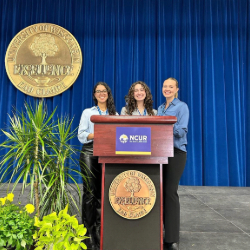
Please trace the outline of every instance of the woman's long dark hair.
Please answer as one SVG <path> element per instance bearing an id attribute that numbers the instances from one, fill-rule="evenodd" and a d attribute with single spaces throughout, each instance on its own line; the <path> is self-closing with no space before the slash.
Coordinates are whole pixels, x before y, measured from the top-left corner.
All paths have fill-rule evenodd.
<path id="1" fill-rule="evenodd" d="M 130 88 L 128 94 L 128 98 L 127 111 L 128 115 L 132 115 L 133 112 L 136 108 L 137 110 L 137 102 L 134 97 L 134 93 L 135 85 L 140 84 L 144 89 L 146 93 L 146 96 L 144 100 L 144 106 L 148 114 L 148 115 L 153 116 L 155 115 L 153 111 L 153 104 L 152 95 L 150 90 L 146 83 L 145 83 L 141 81 L 136 81 L 138 82 L 133 83 Z"/>
<path id="2" fill-rule="evenodd" d="M 104 82 L 97 82 L 95 86 L 94 85 L 93 94 L 93 99 L 95 103 L 96 106 L 98 103 L 98 102 L 95 96 L 95 93 L 97 86 L 102 85 L 105 87 L 108 93 L 107 106 L 108 111 L 109 115 L 116 115 L 116 109 L 114 103 L 114 101 L 110 87 Z"/>

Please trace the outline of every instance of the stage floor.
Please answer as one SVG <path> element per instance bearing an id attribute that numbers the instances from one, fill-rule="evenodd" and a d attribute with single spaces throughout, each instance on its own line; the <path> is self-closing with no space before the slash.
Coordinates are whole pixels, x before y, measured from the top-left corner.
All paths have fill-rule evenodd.
<path id="1" fill-rule="evenodd" d="M 179 194 L 181 206 L 181 217 L 180 240 L 180 250 L 186 250 L 250 250 L 250 187 L 245 188 L 239 187 L 208 187 L 186 186 L 179 186 Z"/>
<path id="2" fill-rule="evenodd" d="M 245 188 L 237 187 L 217 187 L 179 186 L 179 192 L 181 207 L 180 247 L 180 250 L 250 250 L 250 187 Z M 17 197 L 25 205 L 28 201 L 29 192 L 25 192 L 24 195 L 20 195 L 21 184 L 19 184 L 15 193 L 15 197 L 14 201 L 17 202 Z M 0 193 L 0 197 L 4 197 L 6 194 L 6 189 L 1 188 Z"/>

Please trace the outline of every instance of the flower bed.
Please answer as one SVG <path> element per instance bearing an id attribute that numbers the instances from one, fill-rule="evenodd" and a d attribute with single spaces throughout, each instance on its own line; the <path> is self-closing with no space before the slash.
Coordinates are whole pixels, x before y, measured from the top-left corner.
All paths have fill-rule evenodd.
<path id="1" fill-rule="evenodd" d="M 83 241 L 87 238 L 86 234 L 87 230 L 83 224 L 79 225 L 78 221 L 75 217 L 68 214 L 68 205 L 58 213 L 54 212 L 45 216 L 40 221 L 37 216 L 33 217 L 30 215 L 35 212 L 35 208 L 32 204 L 28 204 L 22 207 L 20 203 L 17 205 L 13 204 L 14 194 L 10 193 L 6 197 L 0 198 L 0 250 L 8 249 L 9 250 L 29 250 L 33 249 L 37 250 L 50 249 L 74 250 L 87 249 L 87 247 Z"/>

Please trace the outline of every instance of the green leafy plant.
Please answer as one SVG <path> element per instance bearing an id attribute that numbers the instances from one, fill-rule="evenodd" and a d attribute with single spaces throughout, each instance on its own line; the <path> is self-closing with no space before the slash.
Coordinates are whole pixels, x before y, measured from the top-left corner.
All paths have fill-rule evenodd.
<path id="1" fill-rule="evenodd" d="M 29 213 L 33 213 L 35 208 L 32 204 L 28 204 L 24 207 L 21 207 L 12 203 L 14 196 L 11 192 L 5 197 L 0 199 L 0 250 L 13 248 L 17 250 L 29 249 L 33 244 L 33 235 L 37 229 L 34 225 L 34 218 L 29 217 Z"/>
<path id="2" fill-rule="evenodd" d="M 35 226 L 39 228 L 35 233 L 33 237 L 36 242 L 36 246 L 35 250 L 41 250 L 45 249 L 50 250 L 61 250 L 65 249 L 70 250 L 87 249 L 87 247 L 82 240 L 89 238 L 85 235 L 87 231 L 83 224 L 79 225 L 78 221 L 75 217 L 68 214 L 68 204 L 64 210 L 60 211 L 58 215 L 54 212 L 46 216 L 44 216 L 42 222 L 35 216 Z"/>
<path id="3" fill-rule="evenodd" d="M 68 117 L 54 118 L 56 109 L 49 115 L 43 101 L 40 100 L 33 109 L 31 105 L 25 104 L 25 112 L 14 110 L 13 115 L 10 119 L 10 126 L 8 130 L 1 130 L 7 138 L 0 146 L 0 149 L 8 150 L 8 152 L 2 156 L 0 163 L 0 183 L 7 179 L 8 183 L 12 182 L 14 175 L 16 179 L 13 185 L 12 192 L 19 181 L 23 182 L 22 191 L 26 188 L 30 186 L 30 198 L 36 206 L 37 215 L 40 219 L 45 215 L 54 212 L 59 212 L 69 203 L 69 209 L 74 207 L 79 211 L 76 198 L 72 194 L 72 190 L 76 191 L 79 201 L 81 198 L 81 191 L 77 181 L 77 177 L 82 176 L 84 183 L 88 183 L 88 178 L 78 170 L 78 165 L 77 150 L 68 142 L 76 136 L 76 129 L 71 132 L 72 122 Z M 70 180 L 74 185 L 70 184 Z"/>

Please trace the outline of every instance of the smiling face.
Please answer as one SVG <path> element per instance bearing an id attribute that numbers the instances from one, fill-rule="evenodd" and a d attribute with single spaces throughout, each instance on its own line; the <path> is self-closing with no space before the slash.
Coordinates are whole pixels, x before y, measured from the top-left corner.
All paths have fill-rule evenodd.
<path id="1" fill-rule="evenodd" d="M 162 92 L 165 98 L 170 100 L 172 101 L 175 97 L 175 96 L 179 89 L 177 86 L 176 82 L 175 81 L 171 79 L 168 79 L 164 81 L 162 89 Z"/>
<path id="2" fill-rule="evenodd" d="M 140 84 L 136 84 L 134 88 L 134 97 L 136 101 L 143 101 L 146 97 L 146 93 L 144 87 Z"/>
<path id="3" fill-rule="evenodd" d="M 100 84 L 101 85 L 99 85 L 96 87 L 94 95 L 97 100 L 98 104 L 101 103 L 99 104 L 103 103 L 102 104 L 107 102 L 108 96 L 108 92 L 106 88 L 104 87 L 106 86 L 104 86 Z"/>

